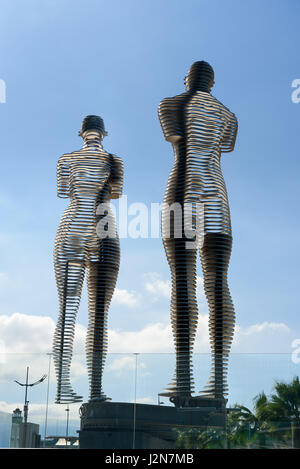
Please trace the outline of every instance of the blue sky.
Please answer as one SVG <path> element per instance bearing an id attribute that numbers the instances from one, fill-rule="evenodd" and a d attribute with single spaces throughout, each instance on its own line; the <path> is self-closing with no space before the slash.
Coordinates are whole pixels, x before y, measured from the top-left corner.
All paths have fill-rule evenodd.
<path id="1" fill-rule="evenodd" d="M 0 314 L 9 319 L 15 313 L 57 320 L 57 299 L 52 262 L 53 243 L 59 220 L 67 202 L 56 198 L 56 163 L 62 153 L 79 149 L 82 141 L 77 135 L 82 119 L 89 114 L 97 114 L 103 117 L 109 135 L 103 141 L 105 148 L 123 158 L 125 166 L 124 192 L 129 202 L 161 202 L 173 161 L 172 148 L 163 138 L 157 116 L 157 106 L 162 98 L 180 93 L 184 90 L 183 79 L 190 65 L 197 60 L 207 60 L 215 68 L 215 86 L 212 93 L 235 113 L 240 124 L 235 152 L 223 155 L 222 166 L 230 201 L 234 242 L 229 277 L 239 327 L 244 331 L 236 352 L 291 352 L 291 340 L 300 337 L 299 314 L 299 267 L 300 260 L 299 225 L 299 106 L 291 101 L 291 82 L 300 76 L 298 53 L 300 3 L 296 0 L 254 0 L 246 2 L 241 0 L 121 0 L 99 1 L 2 0 L 0 24 L 0 78 L 6 81 L 6 104 L 0 104 L 1 151 L 0 196 L 1 225 L 0 232 Z M 121 239 L 122 258 L 118 282 L 119 300 L 113 302 L 110 313 L 109 328 L 121 334 L 127 331 L 141 331 L 150 324 L 162 324 L 165 329 L 169 322 L 168 287 L 169 271 L 160 239 Z M 85 291 L 77 322 L 85 326 L 87 322 L 87 301 Z M 200 290 L 200 312 L 205 319 L 207 308 Z M 6 347 L 9 351 L 8 337 L 3 337 Z M 201 277 L 200 261 L 197 274 Z"/>

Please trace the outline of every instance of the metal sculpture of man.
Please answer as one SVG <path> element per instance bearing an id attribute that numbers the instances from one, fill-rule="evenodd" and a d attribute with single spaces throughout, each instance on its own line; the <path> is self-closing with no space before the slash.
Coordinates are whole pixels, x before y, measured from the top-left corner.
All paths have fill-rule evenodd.
<path id="1" fill-rule="evenodd" d="M 200 60 L 192 65 L 185 79 L 186 92 L 174 97 L 164 99 L 159 106 L 159 118 L 165 139 L 173 144 L 175 163 L 170 175 L 165 195 L 162 213 L 162 234 L 164 246 L 172 277 L 171 318 L 176 354 L 176 366 L 174 379 L 162 395 L 169 396 L 171 401 L 178 405 L 191 401 L 190 397 L 194 389 L 192 369 L 192 354 L 197 325 L 196 274 L 197 251 L 200 251 L 204 281 L 204 288 L 209 307 L 209 330 L 212 358 L 212 367 L 210 380 L 200 395 L 206 398 L 223 398 L 227 393 L 226 374 L 229 351 L 233 336 L 235 320 L 234 310 L 227 282 L 227 272 L 231 252 L 232 240 L 230 214 L 227 193 L 221 170 L 220 159 L 221 153 L 234 150 L 237 128 L 237 120 L 234 114 L 209 93 L 214 83 L 214 71 L 208 63 Z M 181 220 L 181 228 L 175 227 L 176 215 L 170 217 L 170 208 L 175 205 L 182 207 Z M 186 217 L 189 213 L 194 236 L 191 244 L 191 236 L 182 228 Z"/>
<path id="2" fill-rule="evenodd" d="M 98 236 L 97 226 L 103 214 L 99 214 L 99 204 L 106 206 L 109 213 L 109 204 L 110 198 L 118 198 L 122 195 L 123 177 L 123 164 L 120 158 L 103 150 L 102 140 L 106 133 L 103 121 L 99 116 L 90 115 L 83 120 L 80 135 L 85 143 L 80 150 L 60 156 L 57 167 L 57 197 L 70 198 L 70 204 L 62 216 L 55 241 L 54 256 L 55 274 L 59 297 L 60 311 L 54 337 L 53 351 L 57 378 L 57 403 L 81 402 L 82 398 L 73 391 L 70 381 L 70 373 L 76 317 L 79 306 L 85 271 L 87 271 L 87 280 L 89 303 L 89 320 L 86 344 L 86 351 L 91 400 L 105 400 L 106 397 L 102 390 L 102 377 L 107 347 L 107 318 L 108 310 L 115 286 L 119 269 L 120 253 L 118 236 Z M 110 211 L 110 222 L 115 222 Z"/>

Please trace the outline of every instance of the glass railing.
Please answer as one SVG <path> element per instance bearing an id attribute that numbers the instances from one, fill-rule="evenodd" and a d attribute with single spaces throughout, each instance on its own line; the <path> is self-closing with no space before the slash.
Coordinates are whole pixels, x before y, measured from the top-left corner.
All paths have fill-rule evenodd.
<path id="1" fill-rule="evenodd" d="M 298 411 L 293 415 L 290 402 L 281 395 L 277 410 L 271 404 L 271 394 L 276 395 L 276 383 L 281 382 L 289 385 L 299 374 L 300 364 L 295 362 L 289 354 L 231 354 L 228 369 L 228 381 L 229 391 L 226 415 L 226 428 L 218 427 L 208 421 L 204 424 L 194 416 L 198 409 L 182 408 L 177 411 L 191 416 L 176 424 L 177 417 L 170 417 L 175 406 L 165 397 L 159 395 L 172 380 L 175 363 L 175 354 L 162 353 L 120 354 L 112 353 L 107 355 L 103 381 L 103 390 L 109 399 L 108 403 L 125 403 L 115 412 L 124 411 L 126 402 L 129 405 L 125 431 L 131 434 L 129 438 L 134 448 L 151 444 L 155 447 L 176 448 L 283 448 L 300 446 L 299 438 L 298 419 L 300 393 L 298 397 Z M 31 446 L 79 448 L 80 417 L 79 412 L 81 403 L 71 404 L 55 404 L 56 380 L 52 354 L 20 354 L 5 354 L 0 359 L 1 394 L 0 399 L 0 448 Z M 74 354 L 71 371 L 73 389 L 79 395 L 83 396 L 83 403 L 89 400 L 88 378 L 84 355 Z M 194 353 L 194 379 L 196 397 L 204 387 L 210 373 L 210 355 Z M 139 437 L 141 419 L 147 420 L 147 412 L 160 421 L 152 422 L 152 443 L 144 443 L 146 436 Z M 33 384 L 46 375 L 42 381 L 27 388 L 28 414 L 26 428 L 26 441 L 19 427 L 24 429 L 25 384 L 27 367 L 29 367 L 28 383 Z M 141 431 L 147 434 L 149 426 Z M 168 428 L 163 428 L 164 418 Z"/>

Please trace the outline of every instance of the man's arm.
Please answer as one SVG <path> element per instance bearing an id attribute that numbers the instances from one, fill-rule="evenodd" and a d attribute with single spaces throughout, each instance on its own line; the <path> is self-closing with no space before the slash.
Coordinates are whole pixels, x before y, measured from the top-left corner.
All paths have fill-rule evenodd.
<path id="1" fill-rule="evenodd" d="M 236 139 L 238 127 L 238 122 L 236 117 L 233 113 L 232 116 L 227 125 L 221 142 L 221 152 L 230 152 L 234 150 Z"/>
<path id="2" fill-rule="evenodd" d="M 182 99 L 180 95 L 172 98 L 166 98 L 163 100 L 161 102 L 158 109 L 158 113 L 159 119 L 164 136 L 166 140 L 172 143 L 177 143 L 183 136 L 183 130 L 181 127 L 179 120 L 179 106 Z"/>

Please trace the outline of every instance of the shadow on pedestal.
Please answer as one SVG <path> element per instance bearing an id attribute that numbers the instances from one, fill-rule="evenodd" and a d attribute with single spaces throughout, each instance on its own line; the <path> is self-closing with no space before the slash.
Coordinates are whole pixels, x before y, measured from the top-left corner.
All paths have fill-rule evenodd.
<path id="1" fill-rule="evenodd" d="M 194 428 L 204 429 L 211 428 L 226 428 L 226 400 L 220 399 L 194 398 L 190 407 L 176 407 L 157 405 L 111 402 L 107 401 L 101 402 L 88 402 L 80 407 L 81 421 L 81 428 L 79 432 L 79 448 L 84 449 L 163 449 L 176 448 L 175 443 L 177 436 L 175 430 Z"/>

